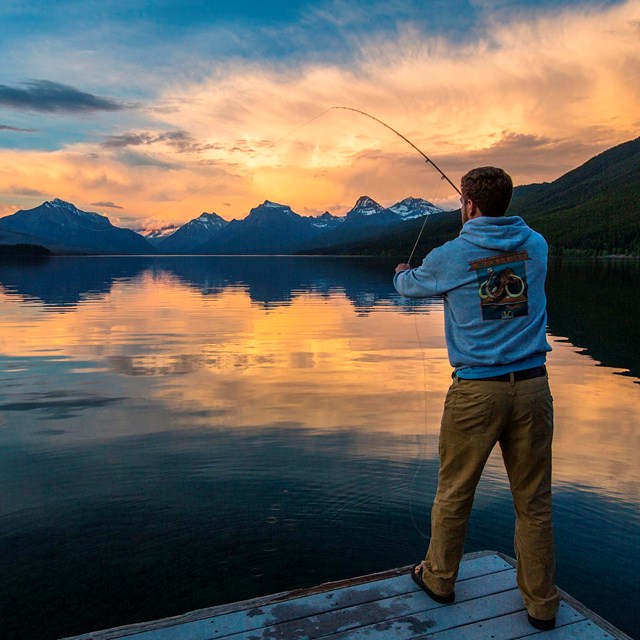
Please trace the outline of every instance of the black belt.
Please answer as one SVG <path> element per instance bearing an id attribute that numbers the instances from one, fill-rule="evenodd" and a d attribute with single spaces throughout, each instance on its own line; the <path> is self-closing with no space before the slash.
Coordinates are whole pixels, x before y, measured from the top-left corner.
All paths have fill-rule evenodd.
<path id="1" fill-rule="evenodd" d="M 547 374 L 546 365 L 535 367 L 491 377 L 475 378 L 470 379 L 457 377 L 454 370 L 452 374 L 452 378 L 458 378 L 458 380 L 463 379 L 475 381 L 509 382 L 510 382 L 513 375 L 513 381 L 516 382 L 546 376 Z"/>

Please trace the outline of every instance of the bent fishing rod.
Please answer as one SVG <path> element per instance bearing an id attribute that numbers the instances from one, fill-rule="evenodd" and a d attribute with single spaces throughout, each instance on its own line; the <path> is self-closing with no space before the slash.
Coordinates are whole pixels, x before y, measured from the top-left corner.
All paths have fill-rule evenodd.
<path id="1" fill-rule="evenodd" d="M 333 106 L 328 110 L 337 109 L 346 110 L 355 112 L 365 116 L 377 122 L 394 133 L 406 142 L 424 158 L 426 163 L 431 165 L 441 176 L 441 178 L 447 181 L 459 195 L 462 195 L 460 190 L 438 166 L 420 149 L 410 140 L 405 136 L 383 121 L 376 117 L 364 111 L 355 108 L 342 106 Z M 425 219 L 416 240 L 408 260 L 406 264 L 410 264 L 427 222 L 429 216 L 425 216 Z"/>
<path id="2" fill-rule="evenodd" d="M 440 168 L 421 150 L 405 136 L 392 127 L 373 115 L 358 109 L 342 106 L 333 106 L 331 109 L 349 110 L 363 115 L 377 122 L 390 130 L 405 141 L 421 155 L 425 159 L 426 163 L 430 165 L 439 172 L 443 179 L 447 181 L 459 195 L 462 195 L 460 190 L 458 188 Z"/>

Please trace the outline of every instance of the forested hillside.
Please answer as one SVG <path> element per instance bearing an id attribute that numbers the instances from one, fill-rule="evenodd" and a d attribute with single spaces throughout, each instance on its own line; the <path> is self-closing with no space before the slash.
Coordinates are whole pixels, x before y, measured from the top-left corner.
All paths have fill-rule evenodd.
<path id="1" fill-rule="evenodd" d="M 623 254 L 627 253 L 640 254 L 640 138 L 609 149 L 553 182 L 525 187 L 516 191 L 509 213 L 520 215 L 534 228 L 544 234 L 555 253 Z"/>

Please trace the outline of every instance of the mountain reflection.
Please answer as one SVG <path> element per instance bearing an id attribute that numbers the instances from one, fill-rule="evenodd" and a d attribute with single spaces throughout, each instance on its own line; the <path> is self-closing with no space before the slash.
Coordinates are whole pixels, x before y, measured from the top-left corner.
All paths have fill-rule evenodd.
<path id="1" fill-rule="evenodd" d="M 367 313 L 379 306 L 392 305 L 407 313 L 418 307 L 422 313 L 428 310 L 430 300 L 417 302 L 396 295 L 391 282 L 394 262 L 385 259 L 230 256 L 203 257 L 121 257 L 61 258 L 25 263 L 0 263 L 0 285 L 7 296 L 17 296 L 26 302 L 40 302 L 48 312 L 65 312 L 73 310 L 87 300 L 104 298 L 111 293 L 114 283 L 130 281 L 144 277 L 154 279 L 173 278 L 202 296 L 216 297 L 231 289 L 246 291 L 252 303 L 267 309 L 291 305 L 296 298 L 311 293 L 322 298 L 340 291 L 360 313 Z M 566 339 L 605 366 L 624 370 L 625 374 L 640 378 L 640 297 L 634 294 L 640 286 L 640 266 L 636 260 L 565 260 L 551 261 L 547 286 L 550 333 Z"/>
<path id="2" fill-rule="evenodd" d="M 241 288 L 247 291 L 251 300 L 268 308 L 290 304 L 297 296 L 309 293 L 327 296 L 333 291 L 342 290 L 356 308 L 366 309 L 382 302 L 393 301 L 411 307 L 411 301 L 400 301 L 391 284 L 394 263 L 384 260 L 370 259 L 214 256 L 210 257 L 136 257 L 56 258 L 29 264 L 11 263 L 0 263 L 0 284 L 8 295 L 20 295 L 25 300 L 38 300 L 51 310 L 65 310 L 79 304 L 88 297 L 109 295 L 114 282 L 134 279 L 148 273 L 153 277 L 172 276 L 204 296 L 218 296 L 228 288 Z"/>
<path id="3" fill-rule="evenodd" d="M 245 287 L 252 301 L 268 306 L 289 305 L 296 296 L 312 292 L 316 295 L 327 296 L 333 291 L 342 290 L 356 307 L 374 306 L 377 302 L 397 298 L 390 282 L 390 262 L 381 260 L 304 258 L 284 257 L 214 257 L 210 258 L 185 258 L 162 262 L 162 266 L 183 282 L 205 294 L 216 294 L 226 287 Z"/>
<path id="4" fill-rule="evenodd" d="M 72 309 L 88 297 L 103 297 L 109 293 L 114 282 L 120 280 L 130 280 L 136 278 L 149 267 L 148 260 L 143 258 L 122 259 L 93 257 L 87 258 L 61 258 L 12 262 L 4 261 L 0 262 L 0 283 L 6 294 L 19 296 L 26 300 L 36 300 L 42 302 L 47 310 L 62 311 Z"/>

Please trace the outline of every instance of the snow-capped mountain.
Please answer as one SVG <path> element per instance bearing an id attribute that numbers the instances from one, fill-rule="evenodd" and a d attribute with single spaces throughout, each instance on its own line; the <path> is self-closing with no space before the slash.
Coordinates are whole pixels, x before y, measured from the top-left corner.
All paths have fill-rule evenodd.
<path id="1" fill-rule="evenodd" d="M 312 216 L 306 216 L 313 226 L 320 230 L 325 230 L 332 229 L 338 226 L 346 220 L 346 217 L 335 216 L 326 211 L 321 215 L 316 217 Z"/>
<path id="2" fill-rule="evenodd" d="M 194 251 L 201 245 L 207 242 L 217 235 L 217 234 L 229 223 L 216 213 L 211 213 L 203 212 L 199 217 L 192 220 L 182 226 L 169 236 L 162 239 L 157 245 L 160 250 L 165 253 L 189 253 Z"/>
<path id="3" fill-rule="evenodd" d="M 428 202 L 419 198 L 407 198 L 388 208 L 384 207 L 368 196 L 361 196 L 353 207 L 344 218 L 339 218 L 345 222 L 326 229 L 306 246 L 300 249 L 306 253 L 316 252 L 327 255 L 333 252 L 342 253 L 345 246 L 364 242 L 385 232 L 385 227 L 397 227 L 406 221 L 439 211 L 439 209 Z"/>
<path id="4" fill-rule="evenodd" d="M 387 209 L 392 212 L 404 220 L 406 220 L 442 212 L 444 210 L 421 198 L 408 197 L 392 206 Z"/>
<path id="5" fill-rule="evenodd" d="M 366 195 L 358 198 L 356 205 L 345 215 L 345 221 L 348 225 L 357 224 L 367 224 L 365 225 L 397 223 L 401 220 L 393 213 Z"/>
<path id="6" fill-rule="evenodd" d="M 379 233 L 381 227 L 402 224 L 405 218 L 410 219 L 434 212 L 431 204 L 417 198 L 408 198 L 394 206 L 398 207 L 404 218 L 376 202 L 368 196 L 361 196 L 350 211 L 343 218 L 327 212 L 317 217 L 303 217 L 294 212 L 290 207 L 267 200 L 262 204 L 252 209 L 245 219 L 231 221 L 210 240 L 195 249 L 197 253 L 236 253 L 258 254 L 291 253 L 329 247 L 362 240 Z M 161 245 L 159 249 L 163 251 L 171 238 Z"/>
<path id="7" fill-rule="evenodd" d="M 384 207 L 368 196 L 365 195 L 358 198 L 353 208 L 346 214 L 346 218 L 364 217 L 373 216 L 384 211 Z"/>
<path id="8" fill-rule="evenodd" d="M 119 228 L 112 225 L 108 218 L 98 213 L 82 211 L 71 203 L 56 198 L 29 210 L 20 210 L 13 214 L 0 219 L 0 229 L 29 235 L 37 239 L 38 243 L 56 251 L 71 251 L 97 253 L 114 253 L 141 254 L 153 252 L 153 248 L 143 237 L 131 230 Z"/>
<path id="9" fill-rule="evenodd" d="M 21 210 L 2 219 L 3 226 L 10 226 L 15 230 L 26 231 L 38 235 L 48 232 L 54 227 L 66 228 L 70 230 L 75 228 L 96 229 L 105 229 L 112 226 L 107 217 L 94 212 L 84 212 L 71 203 L 57 198 L 51 201 L 47 201 L 38 207 L 28 210 Z"/>
<path id="10" fill-rule="evenodd" d="M 170 236 L 181 227 L 180 226 L 172 224 L 157 228 L 146 228 L 148 227 L 134 229 L 135 232 L 147 239 L 152 245 L 156 246 L 163 240 Z"/>
<path id="11" fill-rule="evenodd" d="M 258 217 L 262 217 L 270 211 L 276 211 L 288 217 L 300 217 L 298 214 L 294 213 L 288 205 L 284 205 L 267 200 L 265 200 L 263 204 L 250 210 L 250 216 Z"/>

